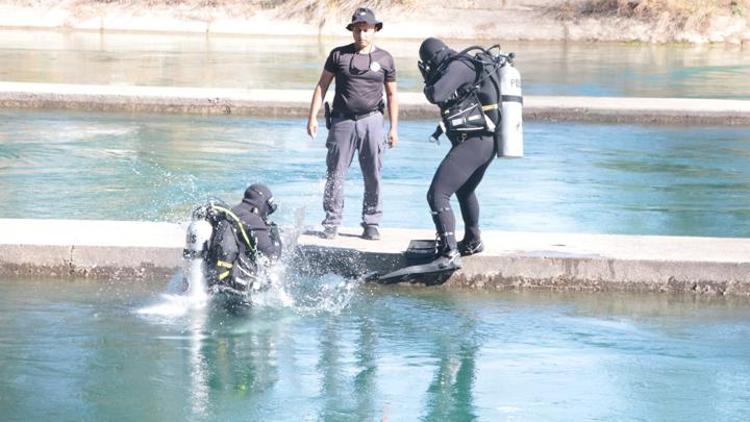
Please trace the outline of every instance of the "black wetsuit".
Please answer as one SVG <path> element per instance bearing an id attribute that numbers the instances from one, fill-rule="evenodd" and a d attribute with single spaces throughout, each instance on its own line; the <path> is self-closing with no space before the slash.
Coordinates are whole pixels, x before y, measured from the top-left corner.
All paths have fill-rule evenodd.
<path id="1" fill-rule="evenodd" d="M 282 246 L 279 237 L 277 229 L 271 223 L 267 223 L 259 212 L 257 207 L 247 202 L 243 201 L 232 208 L 232 212 L 245 224 L 246 229 L 250 229 L 248 234 L 252 233 L 257 242 L 256 247 L 258 251 L 271 260 L 277 260 L 281 255 L 281 250 Z"/>
<path id="2" fill-rule="evenodd" d="M 493 160 L 496 152 L 493 135 L 487 131 L 469 135 L 464 138 L 456 132 L 447 132 L 452 147 L 437 169 L 427 194 L 427 200 L 432 212 L 434 222 L 443 247 L 449 250 L 456 250 L 455 225 L 455 218 L 449 202 L 450 197 L 455 193 L 459 202 L 465 228 L 464 241 L 480 240 L 479 219 L 479 206 L 475 191 L 482 179 L 486 170 Z M 438 105 L 443 110 L 448 106 L 456 91 L 460 87 L 473 84 L 477 79 L 477 72 L 474 62 L 465 56 L 450 62 L 438 79 L 432 80 L 424 89 L 424 94 L 430 102 Z M 484 104 L 498 104 L 496 81 L 493 77 L 483 81 L 479 91 L 479 100 Z M 496 110 L 491 110 L 488 116 L 495 122 L 499 121 Z"/>

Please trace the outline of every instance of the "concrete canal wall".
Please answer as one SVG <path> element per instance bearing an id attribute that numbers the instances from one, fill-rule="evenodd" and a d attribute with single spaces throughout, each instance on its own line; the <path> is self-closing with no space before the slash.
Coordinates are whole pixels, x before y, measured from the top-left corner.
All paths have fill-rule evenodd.
<path id="1" fill-rule="evenodd" d="M 572 290 L 625 290 L 750 296 L 750 238 L 717 238 L 502 232 L 484 232 L 487 248 L 484 253 L 464 259 L 464 268 L 452 276 L 443 286 L 475 288 L 512 288 L 527 287 Z M 0 277 L 88 277 L 133 282 L 139 279 L 167 278 L 180 267 L 186 225 L 152 222 L 0 219 Z M 390 271 L 403 265 L 402 253 L 411 239 L 428 239 L 434 237 L 431 230 L 385 229 L 379 242 L 368 241 L 358 238 L 361 229 L 343 229 L 336 240 L 325 240 L 312 233 L 302 234 L 289 254 L 294 270 L 306 273 L 334 272 L 347 277 L 359 277 L 371 271 Z"/>
<path id="2" fill-rule="evenodd" d="M 0 109 L 62 110 L 118 112 L 177 113 L 244 115 L 256 117 L 307 117 L 312 90 L 291 90 L 269 89 L 258 90 L 197 88 L 81 85 L 0 82 Z M 750 125 L 750 101 L 709 99 L 578 97 L 524 96 L 524 118 L 528 121 L 541 120 L 631 123 L 726 125 Z M 399 92 L 400 119 L 437 119 L 437 108 L 426 101 L 420 92 Z"/>

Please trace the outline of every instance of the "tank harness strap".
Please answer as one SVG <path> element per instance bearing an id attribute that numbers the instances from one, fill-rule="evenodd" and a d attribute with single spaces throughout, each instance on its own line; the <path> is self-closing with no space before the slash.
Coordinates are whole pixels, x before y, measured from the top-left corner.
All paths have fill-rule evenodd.
<path id="1" fill-rule="evenodd" d="M 501 95 L 502 101 L 505 102 L 517 102 L 523 104 L 523 97 L 521 96 L 507 95 Z"/>
<path id="2" fill-rule="evenodd" d="M 233 265 L 232 263 L 221 260 L 217 260 L 217 266 L 230 269 L 234 266 Z"/>
<path id="3" fill-rule="evenodd" d="M 226 208 L 218 206 L 213 206 L 218 210 L 225 213 L 225 214 L 233 219 L 236 224 L 249 251 L 255 254 L 256 252 L 255 243 L 251 242 L 242 222 L 232 211 Z"/>
<path id="4" fill-rule="evenodd" d="M 218 278 L 220 281 L 223 280 L 231 274 L 231 269 L 233 268 L 233 264 L 229 262 L 221 260 L 217 260 L 216 264 L 218 268 L 219 267 L 226 268 L 227 270 L 222 272 L 218 274 Z"/>
<path id="5" fill-rule="evenodd" d="M 470 58 L 475 64 L 476 76 L 471 88 L 467 90 L 457 90 L 453 95 L 460 105 L 470 95 L 474 95 L 477 102 L 467 108 L 459 109 L 452 107 L 442 111 L 443 117 L 441 123 L 445 122 L 445 127 L 438 126 L 435 131 L 430 137 L 430 141 L 437 142 L 441 134 L 451 132 L 457 132 L 461 143 L 469 138 L 469 133 L 485 132 L 494 135 L 498 122 L 493 121 L 487 113 L 500 108 L 498 103 L 488 104 L 481 104 L 475 95 L 484 81 L 493 77 L 499 68 L 506 63 L 500 56 L 494 57 L 488 52 L 497 46 L 499 50 L 499 45 L 487 49 L 477 46 L 468 47 L 447 61 L 455 60 L 466 55 L 471 51 L 477 50 L 481 53 Z M 502 97 L 500 92 L 498 83 L 494 82 L 499 102 Z M 473 112 L 478 104 L 480 112 Z M 485 54 L 485 58 L 479 58 L 480 54 Z M 479 127 L 482 120 L 483 127 Z"/>

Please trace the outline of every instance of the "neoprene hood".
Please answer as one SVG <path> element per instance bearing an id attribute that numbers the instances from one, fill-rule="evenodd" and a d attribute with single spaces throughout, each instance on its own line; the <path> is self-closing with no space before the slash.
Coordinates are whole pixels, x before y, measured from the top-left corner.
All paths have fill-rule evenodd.
<path id="1" fill-rule="evenodd" d="M 242 201 L 255 207 L 258 209 L 258 213 L 263 217 L 271 214 L 276 210 L 277 205 L 269 188 L 263 184 L 252 184 L 245 190 L 244 197 Z"/>

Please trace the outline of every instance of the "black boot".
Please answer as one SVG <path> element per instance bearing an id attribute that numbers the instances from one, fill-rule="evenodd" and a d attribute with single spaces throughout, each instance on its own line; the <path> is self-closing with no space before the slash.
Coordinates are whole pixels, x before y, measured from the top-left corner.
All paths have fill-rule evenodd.
<path id="1" fill-rule="evenodd" d="M 439 255 L 431 264 L 436 265 L 438 269 L 443 270 L 459 269 L 463 267 L 461 256 L 457 250 L 449 250 Z"/>
<path id="2" fill-rule="evenodd" d="M 470 240 L 465 239 L 457 243 L 458 250 L 461 256 L 467 256 L 479 253 L 484 250 L 484 245 L 481 239 L 468 239 Z"/>
<path id="3" fill-rule="evenodd" d="M 450 208 L 446 207 L 439 210 L 430 212 L 437 231 L 437 257 L 430 263 L 435 265 L 441 270 L 458 269 L 462 267 L 462 264 L 454 233 L 455 224 L 453 214 Z"/>
<path id="4" fill-rule="evenodd" d="M 441 269 L 457 269 L 462 268 L 462 261 L 454 239 L 451 239 L 452 235 L 444 236 L 439 235 L 438 237 L 436 249 L 437 254 L 436 258 L 432 262 L 432 264 L 437 265 Z"/>

